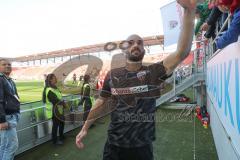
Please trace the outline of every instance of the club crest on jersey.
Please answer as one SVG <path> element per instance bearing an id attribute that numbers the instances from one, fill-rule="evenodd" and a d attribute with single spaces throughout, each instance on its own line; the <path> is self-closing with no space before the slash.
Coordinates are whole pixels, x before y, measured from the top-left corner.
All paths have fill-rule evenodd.
<path id="1" fill-rule="evenodd" d="M 144 81 L 146 77 L 147 72 L 145 71 L 141 71 L 137 73 L 137 77 L 140 81 Z"/>

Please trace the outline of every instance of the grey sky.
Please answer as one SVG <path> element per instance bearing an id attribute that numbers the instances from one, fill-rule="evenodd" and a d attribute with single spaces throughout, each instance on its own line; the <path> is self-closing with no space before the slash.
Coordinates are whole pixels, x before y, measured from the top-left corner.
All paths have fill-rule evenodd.
<path id="1" fill-rule="evenodd" d="M 81 0 L 0 0 L 0 23 L 1 27 L 0 34 L 0 57 L 13 57 L 43 52 L 80 46 L 116 40 L 125 39 L 130 34 L 136 33 L 142 36 L 147 36 L 159 34 L 162 34 L 160 7 L 172 0 L 169 0 L 102 0 L 89 0 L 85 1 Z"/>

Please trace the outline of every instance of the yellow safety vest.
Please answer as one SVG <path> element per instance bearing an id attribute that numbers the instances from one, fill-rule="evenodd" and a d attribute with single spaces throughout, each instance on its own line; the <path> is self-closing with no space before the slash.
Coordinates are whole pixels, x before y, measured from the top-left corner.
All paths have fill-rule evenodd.
<path id="1" fill-rule="evenodd" d="M 48 96 L 49 91 L 51 91 L 56 95 L 59 100 L 62 100 L 62 96 L 61 92 L 57 89 L 56 89 L 49 87 L 46 89 L 46 108 L 45 112 L 47 119 L 51 119 L 53 114 L 53 106 L 51 102 L 49 101 Z M 57 106 L 58 108 L 58 112 L 61 114 L 63 114 L 63 106 L 59 105 Z"/>
<path id="2" fill-rule="evenodd" d="M 87 83 L 85 85 L 84 83 L 83 89 L 83 93 L 82 91 L 83 95 L 87 86 L 88 87 L 89 85 L 90 89 L 90 94 L 91 96 L 91 86 Z M 93 107 L 94 101 L 94 97 L 90 96 L 90 99 L 92 105 Z M 85 103 L 84 101 L 83 105 L 84 107 L 84 103 Z"/>

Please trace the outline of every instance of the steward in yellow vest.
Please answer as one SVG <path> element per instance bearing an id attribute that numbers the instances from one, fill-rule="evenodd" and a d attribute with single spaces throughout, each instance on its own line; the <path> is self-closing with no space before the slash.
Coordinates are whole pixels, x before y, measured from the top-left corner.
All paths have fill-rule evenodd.
<path id="1" fill-rule="evenodd" d="M 45 111 L 45 115 L 47 119 L 52 119 L 53 124 L 52 127 L 52 138 L 53 144 L 63 144 L 63 140 L 64 138 L 63 134 L 64 130 L 64 119 L 65 121 L 64 114 L 64 108 L 66 105 L 62 98 L 62 95 L 60 91 L 57 87 L 56 85 L 57 83 L 57 79 L 55 75 L 53 74 L 48 74 L 45 83 L 46 85 L 43 92 L 43 101 L 46 105 Z M 58 140 L 57 133 L 59 129 L 59 138 Z"/>
<path id="2" fill-rule="evenodd" d="M 81 93 L 82 99 L 81 97 L 80 105 L 83 105 L 84 109 L 83 119 L 84 123 L 87 119 L 89 113 L 92 107 L 94 99 L 93 98 L 92 96 L 91 98 L 91 88 L 89 84 L 90 78 L 90 76 L 89 75 L 85 75 L 84 78 L 84 82 L 82 86 Z"/>
<path id="3" fill-rule="evenodd" d="M 45 111 L 47 119 L 50 119 L 54 116 L 52 115 L 57 116 L 63 116 L 64 114 L 63 106 L 62 101 L 62 95 L 60 91 L 58 90 L 60 89 L 48 87 L 46 89 L 46 113 Z M 63 118 L 61 117 L 59 117 L 59 118 Z"/>

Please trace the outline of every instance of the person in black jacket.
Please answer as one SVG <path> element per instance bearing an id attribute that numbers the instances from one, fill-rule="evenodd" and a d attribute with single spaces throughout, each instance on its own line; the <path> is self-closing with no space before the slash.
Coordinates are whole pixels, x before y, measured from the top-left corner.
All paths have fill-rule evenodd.
<path id="1" fill-rule="evenodd" d="M 227 14 L 220 11 L 218 7 L 214 7 L 211 12 L 208 18 L 207 18 L 205 23 L 201 26 L 201 30 L 206 31 L 205 35 L 203 35 L 207 38 L 211 38 L 212 36 L 213 40 L 216 36 L 215 34 L 216 24 L 220 17 L 221 18 L 222 18 L 220 25 L 220 27 L 221 27 L 227 17 Z M 226 27 L 222 30 L 226 30 L 227 29 L 227 25 Z"/>
<path id="2" fill-rule="evenodd" d="M 18 148 L 18 141 L 16 127 L 19 120 L 20 114 L 20 104 L 18 95 L 15 83 L 13 81 L 9 76 L 12 70 L 11 63 L 6 59 L 0 59 L 0 160 L 12 160 Z"/>

